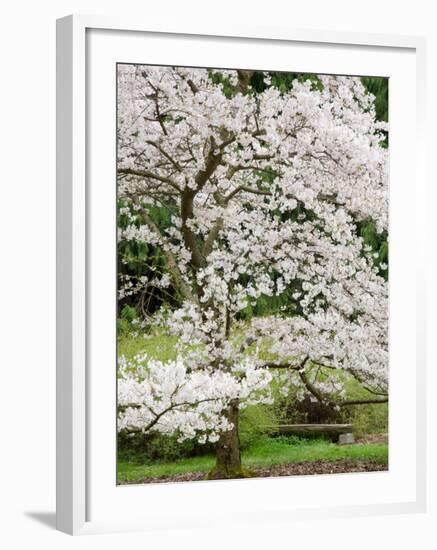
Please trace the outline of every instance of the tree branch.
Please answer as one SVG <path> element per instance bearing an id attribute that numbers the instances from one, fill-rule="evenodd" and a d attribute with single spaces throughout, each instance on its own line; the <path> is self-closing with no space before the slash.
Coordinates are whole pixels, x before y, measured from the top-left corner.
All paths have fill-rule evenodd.
<path id="1" fill-rule="evenodd" d="M 264 190 L 253 188 L 249 186 L 244 185 L 240 185 L 226 196 L 225 199 L 225 203 L 229 202 L 232 198 L 242 191 L 259 195 L 271 196 L 271 192 Z"/>
<path id="2" fill-rule="evenodd" d="M 386 396 L 385 398 L 377 399 L 370 398 L 368 399 L 347 400 L 339 403 L 338 402 L 338 406 L 343 407 L 351 405 L 352 406 L 356 405 L 377 404 L 387 403 L 389 399 Z"/>
<path id="3" fill-rule="evenodd" d="M 238 79 L 239 81 L 236 87 L 236 91 L 244 94 L 247 90 L 250 82 L 250 80 L 255 71 L 251 70 L 237 70 Z"/>
<path id="4" fill-rule="evenodd" d="M 130 429 L 127 431 L 132 432 L 137 431 L 142 433 L 149 431 L 154 426 L 155 426 L 162 416 L 174 409 L 184 406 L 196 406 L 202 403 L 206 402 L 215 401 L 219 398 L 207 398 L 199 400 L 192 402 L 188 401 L 172 404 L 159 413 L 155 413 L 151 408 L 145 405 L 147 408 L 155 417 L 151 422 L 141 429 Z M 144 405 L 131 404 L 131 405 L 120 406 L 117 408 L 125 410 L 128 408 L 140 408 Z"/>
<path id="5" fill-rule="evenodd" d="M 187 222 L 194 217 L 194 199 L 198 191 L 200 191 L 219 165 L 221 161 L 221 153 L 217 154 L 214 153 L 216 145 L 212 137 L 211 139 L 210 150 L 206 158 L 205 168 L 197 173 L 194 179 L 196 185 L 196 189 L 185 188 L 181 196 L 181 206 L 182 232 L 185 245 L 191 253 L 192 264 L 195 269 L 199 269 L 205 265 L 205 259 L 198 246 L 195 234 L 189 226 Z"/>
<path id="6" fill-rule="evenodd" d="M 145 179 L 154 179 L 168 184 L 174 188 L 179 192 L 181 192 L 181 188 L 179 186 L 175 181 L 170 178 L 164 176 L 160 176 L 151 172 L 127 168 L 118 168 L 116 173 L 123 175 L 129 175 L 134 176 Z"/>
<path id="7" fill-rule="evenodd" d="M 161 146 L 156 143 L 148 140 L 145 142 L 154 147 L 169 161 L 180 173 L 182 170 L 181 166 L 172 158 L 170 154 L 165 151 Z"/>
<path id="8" fill-rule="evenodd" d="M 306 356 L 299 364 L 295 365 L 290 364 L 289 362 L 282 363 L 272 362 L 267 362 L 262 365 L 263 368 L 278 369 L 292 370 L 301 371 L 305 366 L 310 357 Z"/>
<path id="9" fill-rule="evenodd" d="M 343 400 L 338 402 L 323 394 L 308 378 L 305 372 L 301 371 L 299 375 L 302 381 L 309 392 L 320 402 L 329 404 L 329 405 L 342 407 L 356 405 L 376 404 L 387 403 L 388 401 L 388 397 L 377 399 L 372 398 L 366 399 Z"/>
<path id="10" fill-rule="evenodd" d="M 218 237 L 220 231 L 223 227 L 223 217 L 218 217 L 214 225 L 210 230 L 204 244 L 203 251 L 203 255 L 205 260 L 211 252 L 213 247 L 214 243 Z"/>

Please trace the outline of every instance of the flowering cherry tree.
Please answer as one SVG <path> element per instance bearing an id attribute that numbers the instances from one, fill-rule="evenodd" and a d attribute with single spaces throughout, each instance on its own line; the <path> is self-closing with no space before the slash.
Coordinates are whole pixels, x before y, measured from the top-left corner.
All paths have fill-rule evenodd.
<path id="1" fill-rule="evenodd" d="M 387 149 L 381 146 L 386 125 L 376 120 L 373 99 L 356 77 L 320 76 L 315 80 L 295 80 L 289 90 L 283 91 L 272 85 L 270 73 L 256 73 L 263 80 L 262 92 L 253 87 L 254 71 L 198 69 L 120 65 L 118 69 L 118 191 L 122 214 L 128 222 L 119 231 L 119 243 L 139 242 L 159 251 L 165 262 L 165 269 L 122 279 L 119 288 L 121 298 L 153 287 L 172 295 L 172 300 L 154 315 L 154 322 L 177 336 L 177 361 L 159 362 L 142 354 L 130 362 L 121 357 L 119 369 L 119 430 L 153 431 L 217 443 L 217 465 L 210 477 L 237 477 L 246 475 L 241 467 L 238 428 L 239 410 L 251 404 L 272 402 L 271 387 L 274 377 L 285 393 L 290 385 L 300 385 L 304 394 L 335 407 L 387 401 L 388 331 L 388 287 L 370 249 L 359 235 L 356 224 L 371 219 L 379 233 L 388 229 Z M 262 297 L 278 297 L 291 292 L 291 306 L 269 315 L 242 320 L 241 313 Z M 367 400 L 347 401 L 344 390 L 345 373 L 356 378 L 373 396 Z M 152 213 L 161 208 L 169 213 L 169 223 L 163 226 Z"/>

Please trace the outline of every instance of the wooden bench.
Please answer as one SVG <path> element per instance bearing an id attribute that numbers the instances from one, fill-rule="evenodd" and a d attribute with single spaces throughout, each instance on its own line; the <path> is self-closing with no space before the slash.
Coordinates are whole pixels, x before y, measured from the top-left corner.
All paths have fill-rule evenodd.
<path id="1" fill-rule="evenodd" d="M 280 434 L 286 434 L 300 436 L 316 436 L 325 437 L 341 444 L 349 444 L 354 442 L 352 424 L 281 424 L 281 425 L 267 427 L 271 430 Z"/>

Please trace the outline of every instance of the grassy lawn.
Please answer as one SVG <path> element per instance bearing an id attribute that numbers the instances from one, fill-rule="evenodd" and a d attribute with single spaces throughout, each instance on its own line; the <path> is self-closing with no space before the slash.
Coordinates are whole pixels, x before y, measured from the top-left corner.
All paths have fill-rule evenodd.
<path id="1" fill-rule="evenodd" d="M 287 441 L 287 438 L 270 438 L 266 437 L 242 454 L 243 465 L 252 468 L 301 462 L 309 462 L 318 460 L 333 461 L 344 459 L 357 460 L 370 460 L 384 464 L 388 464 L 388 446 L 384 444 L 358 444 L 341 446 L 324 440 L 296 440 Z M 150 477 L 168 476 L 190 472 L 207 472 L 212 469 L 216 459 L 211 455 L 187 458 L 171 462 L 157 462 L 145 464 L 121 459 L 118 463 L 118 482 L 135 481 Z"/>
<path id="2" fill-rule="evenodd" d="M 118 337 L 118 353 L 119 357 L 124 356 L 128 359 L 132 359 L 136 354 L 146 354 L 152 359 L 163 361 L 164 362 L 176 359 L 176 349 L 177 337 L 155 333 L 143 335 L 143 334 L 128 333 Z"/>

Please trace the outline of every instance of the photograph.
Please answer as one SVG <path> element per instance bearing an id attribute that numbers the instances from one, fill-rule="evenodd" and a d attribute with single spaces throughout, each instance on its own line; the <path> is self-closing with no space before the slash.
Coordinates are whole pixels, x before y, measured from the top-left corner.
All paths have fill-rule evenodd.
<path id="1" fill-rule="evenodd" d="M 331 474 L 345 474 L 387 471 L 389 462 L 389 243 L 389 77 L 324 74 L 247 69 L 187 67 L 116 63 L 116 72 L 117 182 L 117 274 L 116 317 L 117 343 L 117 485 Z"/>

